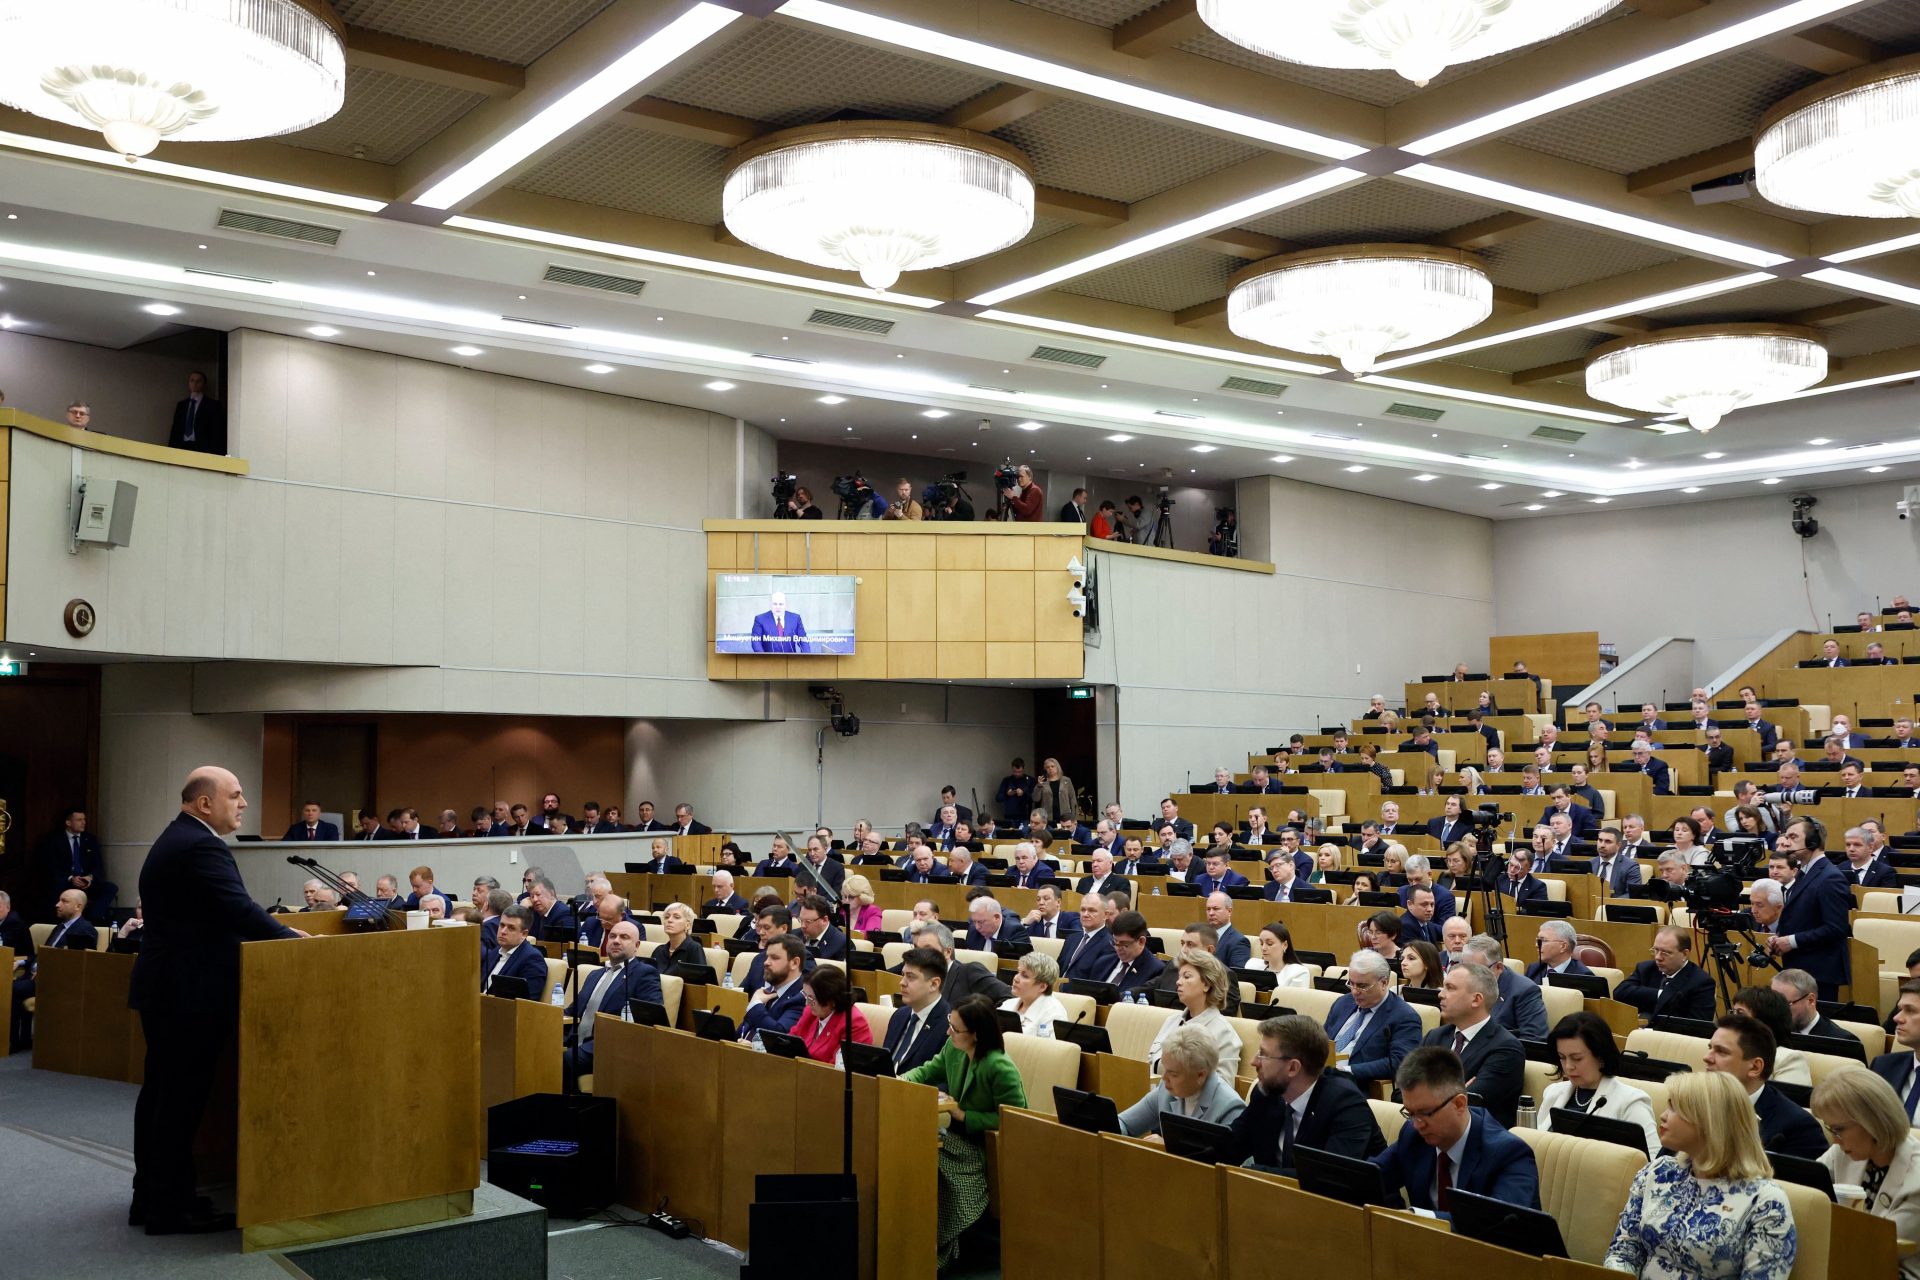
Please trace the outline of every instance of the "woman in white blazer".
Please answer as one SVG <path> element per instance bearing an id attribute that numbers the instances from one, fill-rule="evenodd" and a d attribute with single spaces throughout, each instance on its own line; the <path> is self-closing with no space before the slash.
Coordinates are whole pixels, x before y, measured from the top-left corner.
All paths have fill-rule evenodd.
<path id="1" fill-rule="evenodd" d="M 1538 1126 L 1543 1131 L 1552 1131 L 1552 1109 L 1565 1108 L 1634 1124 L 1642 1130 L 1650 1159 L 1662 1148 L 1649 1095 L 1616 1076 L 1623 1056 L 1607 1023 L 1597 1015 L 1583 1010 L 1563 1017 L 1548 1036 L 1558 1055 L 1560 1080 L 1546 1087 L 1540 1104 Z"/>
<path id="2" fill-rule="evenodd" d="M 1182 1007 L 1168 1017 L 1148 1050 L 1149 1073 L 1162 1074 L 1162 1048 L 1169 1035 L 1180 1027 L 1189 1027 L 1205 1035 L 1216 1047 L 1218 1055 L 1214 1073 L 1229 1090 L 1233 1089 L 1243 1045 L 1238 1033 L 1224 1015 L 1231 979 L 1222 963 L 1210 953 L 1189 947 L 1180 952 L 1175 991 Z"/>
<path id="3" fill-rule="evenodd" d="M 1058 962 L 1045 952 L 1035 951 L 1021 957 L 1011 986 L 1014 994 L 1000 1004 L 1000 1009 L 1014 1011 L 1020 1019 L 1022 1033 L 1039 1038 L 1054 1038 L 1054 1022 L 1067 1019 L 1066 1008 L 1053 992 L 1059 978 Z"/>
<path id="4" fill-rule="evenodd" d="M 1870 1071 L 1842 1070 L 1824 1079 L 1813 1091 L 1811 1110 L 1824 1126 L 1834 1143 L 1819 1161 L 1829 1169 L 1837 1188 L 1845 1184 L 1864 1189 L 1867 1197 L 1858 1207 L 1894 1222 L 1898 1239 L 1920 1239 L 1920 1141 L 1913 1136 L 1905 1110 L 1895 1089 L 1882 1076 Z M 1900 1260 L 1901 1280 L 1920 1280 L 1920 1251 Z"/>
<path id="5" fill-rule="evenodd" d="M 1312 988 L 1313 973 L 1309 966 L 1299 961 L 1292 944 L 1290 932 L 1284 923 L 1274 921 L 1263 925 L 1257 938 L 1260 954 L 1251 958 L 1246 967 L 1253 970 L 1265 970 L 1275 973 L 1277 987 Z"/>
<path id="6" fill-rule="evenodd" d="M 1165 1035 L 1159 1045 L 1162 1077 L 1144 1097 L 1118 1117 L 1123 1133 L 1137 1137 L 1159 1137 L 1161 1116 L 1171 1113 L 1229 1126 L 1246 1107 L 1229 1082 L 1223 1082 L 1218 1072 L 1219 1054 L 1215 1041 L 1199 1026 L 1191 1022 Z"/>

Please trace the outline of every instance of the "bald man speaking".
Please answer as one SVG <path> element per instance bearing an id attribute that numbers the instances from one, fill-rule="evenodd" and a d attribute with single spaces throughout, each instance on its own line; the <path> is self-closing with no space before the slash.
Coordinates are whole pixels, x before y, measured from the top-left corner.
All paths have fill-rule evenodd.
<path id="1" fill-rule="evenodd" d="M 133 1197 L 128 1224 L 145 1226 L 147 1235 L 201 1233 L 234 1229 L 234 1214 L 214 1212 L 210 1201 L 195 1196 L 193 1145 L 214 1077 L 239 1016 L 240 942 L 309 936 L 279 924 L 249 896 L 225 838 L 239 829 L 247 803 L 237 776 L 219 766 L 203 766 L 191 772 L 182 789 L 180 812 L 153 843 L 138 879 L 145 925 L 131 980 L 129 1005 L 140 1014 L 146 1042 L 145 1075 L 135 1110 Z"/>

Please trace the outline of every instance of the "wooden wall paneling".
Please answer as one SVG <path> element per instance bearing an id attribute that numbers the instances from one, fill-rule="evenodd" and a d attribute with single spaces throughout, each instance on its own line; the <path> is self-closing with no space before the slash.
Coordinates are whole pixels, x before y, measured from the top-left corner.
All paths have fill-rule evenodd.
<path id="1" fill-rule="evenodd" d="M 1221 1221 L 1215 1167 L 1180 1158 L 1136 1140 L 1107 1135 L 1100 1139 L 1099 1157 L 1104 1177 L 1117 1187 L 1154 1187 L 1154 1208 L 1151 1213 L 1115 1212 L 1106 1217 L 1106 1274 L 1109 1280 L 1162 1280 L 1176 1274 L 1184 1280 L 1215 1280 L 1221 1273 Z M 1167 1230 L 1168 1223 L 1178 1223 L 1178 1230 Z"/>
<path id="2" fill-rule="evenodd" d="M 1001 1114 L 998 1160 L 1002 1274 L 1006 1280 L 1103 1280 L 1105 1237 L 1101 1212 L 1059 1211 L 1063 1188 L 1071 1188 L 1072 1204 L 1091 1207 L 1110 1203 L 1102 1187 L 1100 1136 L 1060 1125 L 1025 1109 L 1005 1108 Z M 1284 1234 L 1268 1239 L 1268 1250 Z M 1273 1274 L 1271 1255 L 1266 1275 Z"/>
<path id="3" fill-rule="evenodd" d="M 719 1046 L 719 1110 L 707 1144 L 698 1148 L 673 1148 L 681 1158 L 716 1159 L 720 1167 L 719 1190 L 721 1204 L 718 1219 L 705 1219 L 723 1241 L 743 1250 L 750 1248 L 749 1217 L 757 1173 L 779 1174 L 793 1171 L 798 1150 L 795 1116 L 796 1074 L 793 1062 L 742 1046 Z"/>

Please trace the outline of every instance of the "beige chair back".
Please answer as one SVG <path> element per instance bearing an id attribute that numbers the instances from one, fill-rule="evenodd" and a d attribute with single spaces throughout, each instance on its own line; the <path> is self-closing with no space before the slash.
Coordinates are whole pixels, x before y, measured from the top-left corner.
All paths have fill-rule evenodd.
<path id="1" fill-rule="evenodd" d="M 1624 1047 L 1630 1052 L 1643 1052 L 1654 1058 L 1682 1064 L 1694 1070 L 1701 1070 L 1703 1057 L 1708 1043 L 1707 1039 L 1647 1028 L 1637 1028 L 1628 1035 Z"/>
<path id="2" fill-rule="evenodd" d="M 46 946 L 47 941 L 51 936 L 55 926 L 51 923 L 37 923 L 29 925 L 29 932 L 36 951 Z"/>
<path id="3" fill-rule="evenodd" d="M 890 970 L 899 965 L 906 952 L 911 949 L 908 943 L 903 940 L 886 942 L 881 948 L 883 967 Z"/>
<path id="4" fill-rule="evenodd" d="M 911 908 L 884 908 L 882 914 L 883 930 L 894 937 L 900 937 L 913 918 L 913 914 Z"/>
<path id="5" fill-rule="evenodd" d="M 1584 1009 L 1584 996 L 1577 989 L 1548 984 L 1540 987 L 1546 1011 L 1549 1031 L 1563 1018 Z"/>
<path id="6" fill-rule="evenodd" d="M 1006 1052 L 1020 1073 L 1030 1109 L 1050 1116 L 1055 1114 L 1054 1087 L 1078 1088 L 1081 1054 L 1080 1048 L 1071 1042 L 1011 1032 L 1004 1037 Z"/>
<path id="7" fill-rule="evenodd" d="M 1803 1056 L 1808 1064 L 1813 1085 L 1817 1086 L 1830 1075 L 1841 1070 L 1866 1070 L 1865 1065 L 1849 1057 L 1839 1055 L 1810 1052 L 1804 1052 Z"/>
<path id="8" fill-rule="evenodd" d="M 884 1043 L 887 1026 L 893 1013 L 891 1007 L 859 1001 L 855 1006 L 865 1019 L 875 1045 L 880 1045 Z"/>
<path id="9" fill-rule="evenodd" d="M 1851 1022 L 1836 1022 L 1837 1026 L 1860 1040 L 1865 1048 L 1869 1061 L 1888 1050 L 1888 1038 L 1884 1028 L 1876 1025 Z"/>
<path id="10" fill-rule="evenodd" d="M 1401 1129 L 1406 1121 L 1399 1104 L 1383 1100 L 1368 1098 L 1368 1104 L 1389 1148 L 1396 1142 Z"/>
<path id="11" fill-rule="evenodd" d="M 1148 1005 L 1117 1003 L 1109 1006 L 1106 1027 L 1115 1055 L 1145 1061 L 1154 1039 L 1171 1011 Z"/>
<path id="12" fill-rule="evenodd" d="M 1797 1244 L 1795 1262 L 1788 1280 L 1824 1280 L 1828 1277 L 1833 1205 L 1821 1191 L 1797 1184 L 1776 1182 L 1787 1198 L 1794 1222 Z"/>
<path id="13" fill-rule="evenodd" d="M 1291 1008 L 1301 1015 L 1309 1017 L 1324 1026 L 1333 1004 L 1339 997 L 1338 993 L 1311 988 L 1276 989 L 1272 996 L 1273 1003 L 1285 1007 Z"/>
<path id="14" fill-rule="evenodd" d="M 1064 947 L 1065 938 L 1040 937 L 1030 939 L 1032 945 L 1035 950 L 1048 955 L 1058 962 Z"/>
<path id="15" fill-rule="evenodd" d="M 662 989 L 662 1004 L 666 1011 L 669 1026 L 677 1026 L 685 985 L 684 979 L 676 975 L 663 975 L 660 980 Z"/>
<path id="16" fill-rule="evenodd" d="M 1529 1060 L 1524 1064 L 1522 1093 L 1533 1099 L 1536 1108 L 1540 1107 L 1547 1087 L 1555 1081 L 1554 1068 L 1545 1063 Z"/>
<path id="17" fill-rule="evenodd" d="M 981 965 L 990 973 L 997 973 L 1000 963 L 999 955 L 990 950 L 977 950 L 956 948 L 954 952 L 954 962 L 959 963 L 973 962 Z"/>
<path id="18" fill-rule="evenodd" d="M 1535 1129 L 1519 1128 L 1512 1131 L 1532 1148 L 1539 1169 L 1541 1208 L 1558 1222 L 1570 1256 L 1577 1261 L 1598 1265 L 1604 1258 L 1616 1230 L 1635 1174 L 1646 1164 L 1645 1154 L 1618 1144 Z"/>
<path id="19" fill-rule="evenodd" d="M 724 947 L 709 946 L 703 949 L 707 965 L 712 968 L 716 979 L 730 970 L 731 960 Z"/>
<path id="20" fill-rule="evenodd" d="M 1071 1022 L 1078 1018 L 1083 1026 L 1093 1026 L 1098 1024 L 1098 1003 L 1090 996 L 1056 992 L 1055 997 L 1065 1009 L 1065 1020 Z"/>
<path id="21" fill-rule="evenodd" d="M 761 953 L 755 951 L 743 951 L 732 958 L 730 970 L 734 988 L 743 988 L 746 981 L 747 974 L 755 957 Z"/>
<path id="22" fill-rule="evenodd" d="M 1853 937 L 1875 948 L 1879 956 L 1879 969 L 1905 972 L 1905 957 L 1920 947 L 1920 920 L 1908 919 L 1897 920 L 1862 917 L 1853 922 Z"/>

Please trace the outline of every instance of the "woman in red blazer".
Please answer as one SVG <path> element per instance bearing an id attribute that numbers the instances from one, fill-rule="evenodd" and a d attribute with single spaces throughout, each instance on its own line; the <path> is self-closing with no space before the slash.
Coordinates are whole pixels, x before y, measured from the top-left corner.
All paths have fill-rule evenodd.
<path id="1" fill-rule="evenodd" d="M 805 1042 L 809 1056 L 822 1063 L 833 1064 L 842 1043 L 843 1031 L 851 1018 L 850 1039 L 856 1043 L 873 1044 L 873 1038 L 865 1018 L 854 1006 L 852 990 L 843 969 L 823 963 L 805 977 L 803 987 L 806 1007 L 791 1031 Z"/>

